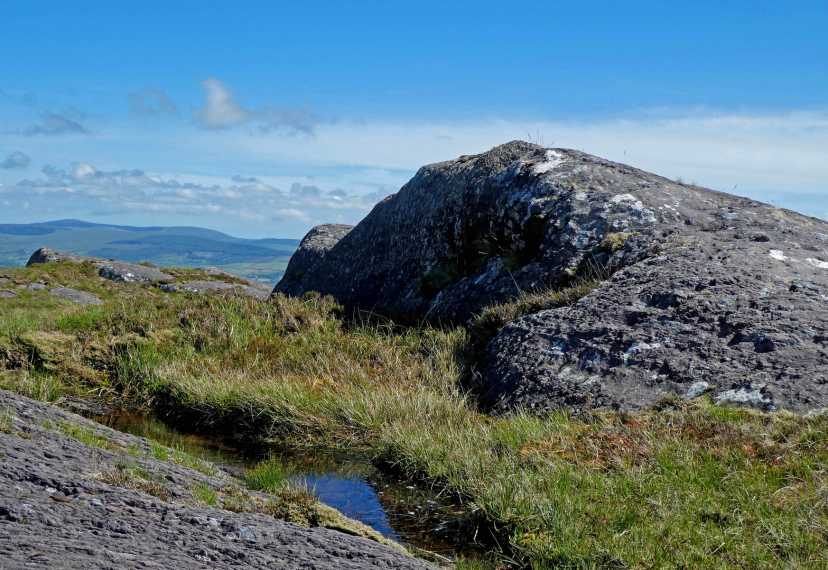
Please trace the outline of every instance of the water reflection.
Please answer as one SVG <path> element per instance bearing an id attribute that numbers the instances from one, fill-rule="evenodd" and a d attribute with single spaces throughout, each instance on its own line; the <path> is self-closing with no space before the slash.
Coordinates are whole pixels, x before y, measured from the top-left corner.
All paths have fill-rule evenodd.
<path id="1" fill-rule="evenodd" d="M 302 450 L 271 448 L 242 449 L 224 439 L 179 431 L 153 417 L 129 412 L 119 412 L 94 419 L 117 430 L 154 440 L 164 445 L 210 461 L 236 475 L 243 475 L 243 471 L 265 458 L 278 458 L 292 480 L 306 484 L 322 502 L 336 508 L 347 516 L 365 523 L 389 538 L 452 558 L 459 553 L 471 554 L 479 551 L 464 540 L 460 531 L 466 514 L 463 508 L 427 489 L 392 479 L 379 472 L 367 456 L 335 450 Z"/>

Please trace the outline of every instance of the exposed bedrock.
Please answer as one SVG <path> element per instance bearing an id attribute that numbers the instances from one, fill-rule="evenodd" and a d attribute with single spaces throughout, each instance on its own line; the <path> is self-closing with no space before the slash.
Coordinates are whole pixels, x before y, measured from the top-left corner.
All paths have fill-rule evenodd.
<path id="1" fill-rule="evenodd" d="M 494 336 L 478 366 L 478 388 L 485 404 L 498 411 L 526 408 L 534 410 L 603 408 L 640 409 L 671 395 L 693 398 L 708 393 L 715 401 L 771 409 L 811 410 L 828 406 L 828 223 L 751 200 L 682 183 L 573 150 L 548 148 L 514 141 L 478 155 L 425 166 L 398 193 L 383 200 L 353 230 L 330 236 L 312 263 L 292 263 L 276 290 L 298 296 L 310 290 L 333 295 L 348 308 L 375 311 L 409 321 L 464 322 L 488 305 L 510 300 L 522 293 L 597 276 L 605 282 L 573 306 L 542 311 L 515 320 Z"/>

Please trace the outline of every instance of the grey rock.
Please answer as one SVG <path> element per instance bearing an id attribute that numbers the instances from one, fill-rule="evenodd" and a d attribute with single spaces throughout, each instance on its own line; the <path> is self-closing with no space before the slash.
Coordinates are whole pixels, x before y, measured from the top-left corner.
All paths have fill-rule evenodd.
<path id="1" fill-rule="evenodd" d="M 96 258 L 81 256 L 69 253 L 56 251 L 46 247 L 41 247 L 32 254 L 27 262 L 26 267 L 38 264 L 64 262 L 81 263 L 87 261 L 94 261 Z"/>
<path id="2" fill-rule="evenodd" d="M 13 291 L 9 290 L 0 290 L 0 298 L 13 298 L 17 297 L 17 293 Z"/>
<path id="3" fill-rule="evenodd" d="M 299 247 L 290 260 L 284 275 L 274 289 L 274 293 L 281 293 L 289 295 L 300 295 L 309 290 L 316 290 L 321 286 L 317 284 L 317 268 L 322 266 L 322 262 L 328 252 L 344 237 L 352 230 L 353 226 L 341 224 L 323 224 L 312 228 L 301 241 Z"/>
<path id="4" fill-rule="evenodd" d="M 224 474 L 207 475 L 170 462 L 154 460 L 148 440 L 118 432 L 60 409 L 0 390 L 0 409 L 13 418 L 10 433 L 0 431 L 0 567 L 9 569 L 35 567 L 76 569 L 97 568 L 234 568 L 427 569 L 433 566 L 373 541 L 323 528 L 304 528 L 261 514 L 231 512 L 199 504 L 191 498 L 191 489 L 198 484 L 217 490 L 230 484 L 238 484 Z M 171 497 L 166 501 L 139 491 L 104 483 L 96 474 L 114 470 L 126 461 L 163 484 Z M 110 449 L 93 448 L 63 434 L 56 426 L 69 423 L 92 431 L 112 444 Z"/>
<path id="5" fill-rule="evenodd" d="M 38 283 L 40 282 L 36 283 L 33 283 L 26 285 L 25 289 L 32 291 L 42 291 L 48 288 L 47 287 L 44 283 Z"/>
<path id="6" fill-rule="evenodd" d="M 100 276 L 118 282 L 161 283 L 168 283 L 174 281 L 174 277 L 161 271 L 155 267 L 85 256 L 81 256 L 64 252 L 60 252 L 44 247 L 35 251 L 27 262 L 27 266 L 38 264 L 61 262 L 80 263 L 92 263 L 98 268 Z"/>
<path id="7" fill-rule="evenodd" d="M 260 284 L 253 282 L 248 282 L 249 284 L 230 283 L 221 281 L 192 281 L 181 283 L 162 285 L 161 289 L 167 292 L 176 292 L 181 291 L 199 294 L 204 293 L 229 292 L 261 300 L 267 299 L 270 295 L 270 287 L 264 284 Z"/>
<path id="8" fill-rule="evenodd" d="M 136 283 L 169 283 L 175 281 L 174 277 L 161 271 L 154 267 L 115 261 L 97 261 L 96 264 L 99 268 L 99 274 L 103 277 L 117 282 Z"/>
<path id="9" fill-rule="evenodd" d="M 473 384 L 484 405 L 495 411 L 612 408 L 638 410 L 671 396 L 685 396 L 693 383 L 706 382 L 715 395 L 763 383 L 762 397 L 735 403 L 803 411 L 828 405 L 828 240 L 828 222 L 747 199 L 675 181 L 570 149 L 550 149 L 515 141 L 484 153 L 424 167 L 398 193 L 378 203 L 369 215 L 314 262 L 289 269 L 275 290 L 296 296 L 311 290 L 334 296 L 347 307 L 377 311 L 409 321 L 464 322 L 487 305 L 512 299 L 520 293 L 550 286 L 563 287 L 584 277 L 599 276 L 603 284 L 573 306 L 541 311 L 508 324 L 486 347 Z M 726 394 L 721 403 L 735 402 Z"/>
<path id="10" fill-rule="evenodd" d="M 624 268 L 571 307 L 547 310 L 521 318 L 505 327 L 489 344 L 481 369 L 481 381 L 477 387 L 486 406 L 500 412 L 523 407 L 541 413 L 556 409 L 611 408 L 633 410 L 650 406 L 667 396 L 686 394 L 701 382 L 708 384 L 717 403 L 745 405 L 767 410 L 784 409 L 801 412 L 828 405 L 828 271 L 806 261 L 810 258 L 828 259 L 828 249 L 813 238 L 828 223 L 753 202 L 743 202 L 738 211 L 745 227 L 760 227 L 770 238 L 773 251 L 767 242 L 733 239 L 733 229 L 687 227 L 660 243 L 661 253 Z M 740 200 L 711 193 L 711 203 Z M 744 387 L 763 384 L 761 391 Z"/>
<path id="11" fill-rule="evenodd" d="M 51 290 L 50 294 L 55 297 L 71 301 L 81 305 L 99 305 L 103 303 L 98 297 L 90 293 L 72 288 L 62 287 L 58 287 Z"/>

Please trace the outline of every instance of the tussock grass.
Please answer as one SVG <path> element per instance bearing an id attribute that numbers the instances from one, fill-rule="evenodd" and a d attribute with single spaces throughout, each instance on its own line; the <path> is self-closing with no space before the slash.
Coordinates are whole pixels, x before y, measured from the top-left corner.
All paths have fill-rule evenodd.
<path id="1" fill-rule="evenodd" d="M 273 458 L 259 463 L 254 467 L 248 470 L 245 475 L 245 482 L 249 489 L 271 492 L 278 491 L 287 485 L 289 480 L 290 475 L 281 460 L 277 458 Z"/>
<path id="2" fill-rule="evenodd" d="M 0 433 L 4 433 L 8 434 L 13 433 L 14 420 L 14 416 L 11 408 L 7 407 L 3 407 L 0 411 Z"/>
<path id="3" fill-rule="evenodd" d="M 80 363 L 106 373 L 109 388 L 126 398 L 160 408 L 184 421 L 255 437 L 288 439 L 301 444 L 360 446 L 391 468 L 441 487 L 466 502 L 482 532 L 507 561 L 536 568 L 779 568 L 819 568 L 828 565 L 828 415 L 805 417 L 720 408 L 706 401 L 665 405 L 662 410 L 636 414 L 601 413 L 575 418 L 567 415 L 490 417 L 477 411 L 460 387 L 464 372 L 459 355 L 516 316 L 573 303 L 598 285 L 587 280 L 565 289 L 528 295 L 509 304 L 484 310 L 469 330 L 403 329 L 372 323 L 342 323 L 337 305 L 325 298 L 290 299 L 278 297 L 266 303 L 236 297 L 163 295 L 147 289 L 112 293 L 95 317 L 40 321 L 36 330 L 72 335 L 71 349 L 60 351 L 49 364 L 31 363 L 31 372 L 69 382 L 71 367 Z M 287 517 L 303 512 L 301 495 L 292 495 L 272 509 Z M 252 509 L 243 492 L 221 493 L 222 508 Z M 0 346 L 19 347 L 22 332 L 0 337 Z M 276 488 L 278 474 L 262 474 L 259 484 Z"/>
<path id="4" fill-rule="evenodd" d="M 198 483 L 193 486 L 191 491 L 194 499 L 199 502 L 211 506 L 217 506 L 219 501 L 217 491 L 205 483 Z"/>
<path id="5" fill-rule="evenodd" d="M 96 477 L 99 480 L 110 485 L 138 491 L 154 496 L 164 501 L 169 501 L 171 497 L 169 489 L 161 482 L 156 480 L 145 470 L 136 465 L 127 463 L 120 463 L 113 469 L 99 473 Z"/>

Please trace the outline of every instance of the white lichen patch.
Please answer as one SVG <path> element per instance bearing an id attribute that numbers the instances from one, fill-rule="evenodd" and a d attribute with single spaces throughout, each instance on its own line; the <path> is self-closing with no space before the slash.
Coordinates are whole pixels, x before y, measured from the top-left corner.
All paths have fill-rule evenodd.
<path id="1" fill-rule="evenodd" d="M 630 358 L 632 356 L 640 354 L 649 350 L 653 350 L 661 347 L 662 345 L 659 343 L 635 342 L 626 350 L 621 357 L 623 362 L 626 364 Z"/>
<path id="2" fill-rule="evenodd" d="M 574 195 L 574 199 L 578 201 L 585 201 L 587 198 L 587 194 L 584 192 L 578 192 Z"/>
<path id="3" fill-rule="evenodd" d="M 628 193 L 613 196 L 610 200 L 610 203 L 615 204 L 619 204 L 627 202 L 636 203 L 643 207 L 643 204 L 636 197 Z"/>
<path id="4" fill-rule="evenodd" d="M 545 154 L 545 161 L 537 163 L 532 166 L 532 170 L 536 175 L 545 174 L 556 169 L 559 166 L 565 162 L 566 158 L 562 153 L 552 150 L 547 150 Z"/>
<path id="5" fill-rule="evenodd" d="M 780 261 L 785 261 L 789 259 L 789 257 L 785 255 L 783 251 L 775 249 L 771 249 L 768 254 L 770 258 Z"/>
<path id="6" fill-rule="evenodd" d="M 711 390 L 712 386 L 708 382 L 702 381 L 697 381 L 692 384 L 687 391 L 684 397 L 687 399 L 693 399 L 698 397 Z"/>
<path id="7" fill-rule="evenodd" d="M 823 261 L 819 259 L 815 258 L 806 258 L 806 262 L 815 267 L 822 269 L 828 269 L 828 261 Z"/>
<path id="8" fill-rule="evenodd" d="M 641 201 L 633 195 L 628 193 L 614 195 L 609 201 L 609 208 L 628 209 L 633 213 L 633 217 L 640 222 L 649 223 L 655 223 L 656 219 L 654 211 L 645 207 Z"/>
<path id="9" fill-rule="evenodd" d="M 715 396 L 715 402 L 718 404 L 727 404 L 744 405 L 767 409 L 773 408 L 771 397 L 762 392 L 763 385 L 754 387 L 742 387 L 734 389 L 726 390 Z"/>

